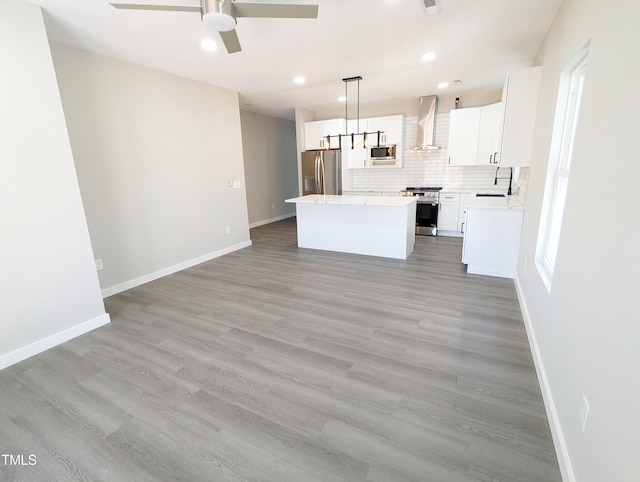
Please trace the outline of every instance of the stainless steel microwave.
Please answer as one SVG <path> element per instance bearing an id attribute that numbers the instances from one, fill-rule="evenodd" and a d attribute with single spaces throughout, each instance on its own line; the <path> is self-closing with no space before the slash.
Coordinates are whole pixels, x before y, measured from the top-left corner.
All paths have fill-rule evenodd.
<path id="1" fill-rule="evenodd" d="M 370 147 L 370 160 L 396 160 L 396 144 L 390 145 L 383 145 Z"/>

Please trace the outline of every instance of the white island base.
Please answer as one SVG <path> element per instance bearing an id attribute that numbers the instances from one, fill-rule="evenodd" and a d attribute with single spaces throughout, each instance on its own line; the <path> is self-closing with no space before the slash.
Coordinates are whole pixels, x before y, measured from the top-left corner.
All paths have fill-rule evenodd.
<path id="1" fill-rule="evenodd" d="M 411 197 L 390 197 L 376 196 L 372 197 L 327 195 L 309 195 L 284 201 L 296 205 L 298 247 L 385 257 L 405 260 L 414 249 L 415 237 L 416 201 Z"/>

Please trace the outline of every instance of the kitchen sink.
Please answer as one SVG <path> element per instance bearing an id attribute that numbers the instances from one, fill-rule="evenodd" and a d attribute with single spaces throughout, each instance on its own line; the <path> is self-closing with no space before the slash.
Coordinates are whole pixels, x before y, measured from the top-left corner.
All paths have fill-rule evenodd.
<path id="1" fill-rule="evenodd" d="M 505 194 L 487 193 L 476 193 L 476 197 L 505 197 Z"/>

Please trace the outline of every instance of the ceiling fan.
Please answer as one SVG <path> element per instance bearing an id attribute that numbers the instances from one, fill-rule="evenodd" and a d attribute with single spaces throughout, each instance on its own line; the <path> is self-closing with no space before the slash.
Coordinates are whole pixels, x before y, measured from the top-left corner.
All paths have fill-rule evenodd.
<path id="1" fill-rule="evenodd" d="M 228 53 L 234 53 L 242 50 L 235 29 L 237 22 L 237 18 L 243 17 L 264 18 L 317 18 L 319 5 L 282 4 L 250 3 L 242 3 L 235 0 L 200 0 L 200 6 L 184 6 L 110 3 L 110 5 L 118 9 L 146 10 L 177 11 L 195 12 L 200 13 L 204 24 L 218 31 Z"/>

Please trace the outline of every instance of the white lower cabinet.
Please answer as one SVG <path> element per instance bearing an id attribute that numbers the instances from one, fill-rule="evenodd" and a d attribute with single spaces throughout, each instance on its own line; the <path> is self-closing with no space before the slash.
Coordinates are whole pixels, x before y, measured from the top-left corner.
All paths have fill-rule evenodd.
<path id="1" fill-rule="evenodd" d="M 467 273 L 509 278 L 514 278 L 516 273 L 524 209 L 510 208 L 481 207 L 472 205 L 467 208 L 466 222 L 463 245 L 462 262 L 467 265 Z"/>
<path id="2" fill-rule="evenodd" d="M 449 193 L 445 194 L 440 194 L 440 199 L 437 225 L 438 233 L 442 233 L 444 231 L 458 231 L 458 224 L 459 206 L 460 194 L 456 193 Z"/>
<path id="3" fill-rule="evenodd" d="M 437 225 L 438 229 L 438 235 L 447 236 L 462 237 L 464 230 L 464 218 L 467 201 L 470 197 L 470 193 L 441 193 Z"/>
<path id="4" fill-rule="evenodd" d="M 457 230 L 460 234 L 464 234 L 465 230 L 466 217 L 467 207 L 468 200 L 470 199 L 471 195 L 470 193 L 461 193 L 460 198 L 458 218 L 458 228 Z"/>

